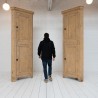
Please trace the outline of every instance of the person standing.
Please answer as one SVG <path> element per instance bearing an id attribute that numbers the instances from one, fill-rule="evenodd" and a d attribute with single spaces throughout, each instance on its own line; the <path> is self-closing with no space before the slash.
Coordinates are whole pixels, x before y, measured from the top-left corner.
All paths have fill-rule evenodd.
<path id="1" fill-rule="evenodd" d="M 45 83 L 47 83 L 49 78 L 50 81 L 52 81 L 52 59 L 54 61 L 56 56 L 55 51 L 55 47 L 53 41 L 50 40 L 49 35 L 50 34 L 46 33 L 44 35 L 44 39 L 39 43 L 38 50 L 38 54 L 39 58 L 41 58 L 43 66 L 43 70 L 45 79 L 44 78 Z M 47 71 L 47 64 L 48 66 L 48 74 Z"/>

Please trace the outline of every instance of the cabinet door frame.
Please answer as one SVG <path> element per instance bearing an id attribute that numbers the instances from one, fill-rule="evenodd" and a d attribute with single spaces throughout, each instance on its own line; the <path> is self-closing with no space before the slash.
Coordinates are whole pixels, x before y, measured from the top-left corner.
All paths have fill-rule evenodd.
<path id="1" fill-rule="evenodd" d="M 31 21 L 29 25 L 31 26 L 30 30 L 31 28 L 30 32 L 32 33 L 32 38 L 30 42 L 31 43 L 32 51 L 31 56 L 32 54 L 32 72 L 30 76 L 31 77 L 33 77 L 33 27 L 32 29 L 33 25 L 33 14 L 35 14 L 31 11 L 30 11 L 23 9 L 15 7 L 11 7 L 11 19 L 12 17 L 11 25 L 12 29 L 11 27 L 11 80 L 12 82 L 16 81 L 19 77 L 17 75 L 17 60 L 18 62 L 17 55 L 17 51 L 16 53 L 17 49 L 17 40 L 16 36 L 18 35 L 16 35 L 18 27 L 17 24 L 17 18 L 16 20 L 17 16 L 17 12 L 30 14 L 31 18 L 30 21 Z"/>
<path id="2" fill-rule="evenodd" d="M 62 12 L 63 16 L 63 53 L 64 51 L 63 56 L 63 65 L 64 63 L 63 68 L 63 77 L 67 77 L 76 78 L 80 81 L 83 81 L 83 6 L 79 6 L 74 8 L 73 8 L 63 11 Z M 69 44 L 75 45 L 76 44 L 80 51 L 79 52 L 77 55 L 79 56 L 77 63 L 78 63 L 77 67 L 76 71 L 77 69 L 77 73 L 76 74 L 78 75 L 74 76 L 70 76 L 67 72 L 66 74 L 66 67 L 67 69 L 66 65 L 67 66 L 66 64 L 67 60 L 66 62 L 67 58 L 65 56 L 65 51 L 64 50 L 65 50 L 64 46 L 71 45 Z M 68 21 L 67 17 L 66 18 L 65 20 L 65 16 L 67 16 L 68 16 L 72 13 L 75 13 L 75 11 L 78 15 L 77 19 L 78 17 L 79 19 L 78 18 L 79 23 L 78 21 L 79 25 L 78 23 L 79 27 L 78 29 L 77 27 L 77 31 L 78 31 L 80 35 L 77 35 L 80 37 L 76 40 L 70 40 L 68 41 L 64 39 L 64 34 L 65 36 L 64 32 L 66 31 L 67 36 L 68 35 L 68 31 L 65 29 L 69 29 L 68 28 L 65 22 L 68 22 L 67 19 Z M 66 38 L 67 40 L 67 37 Z"/>

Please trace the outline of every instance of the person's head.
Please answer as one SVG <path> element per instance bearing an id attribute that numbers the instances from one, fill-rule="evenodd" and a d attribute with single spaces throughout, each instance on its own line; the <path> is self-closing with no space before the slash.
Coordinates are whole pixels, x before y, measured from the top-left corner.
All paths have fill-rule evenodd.
<path id="1" fill-rule="evenodd" d="M 44 36 L 44 38 L 49 38 L 49 34 L 47 33 L 45 33 Z"/>

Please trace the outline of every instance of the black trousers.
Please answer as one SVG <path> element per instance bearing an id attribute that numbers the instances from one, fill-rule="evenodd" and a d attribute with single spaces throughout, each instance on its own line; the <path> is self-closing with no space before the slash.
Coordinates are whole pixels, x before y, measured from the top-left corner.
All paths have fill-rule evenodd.
<path id="1" fill-rule="evenodd" d="M 52 60 L 42 60 L 43 68 L 44 75 L 45 79 L 48 79 L 48 75 L 51 76 L 52 72 Z M 47 64 L 48 66 L 48 74 L 47 71 Z"/>

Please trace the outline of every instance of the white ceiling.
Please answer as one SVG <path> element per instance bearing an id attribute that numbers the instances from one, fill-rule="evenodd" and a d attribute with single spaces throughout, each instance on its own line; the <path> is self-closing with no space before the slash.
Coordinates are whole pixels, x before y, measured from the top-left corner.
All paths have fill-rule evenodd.
<path id="1" fill-rule="evenodd" d="M 21 7 L 25 8 L 25 7 L 29 9 L 33 9 L 46 10 L 44 9 L 48 10 L 50 6 L 50 10 L 52 7 L 52 10 L 59 9 L 61 8 L 62 4 L 67 8 L 69 8 L 75 6 L 80 6 L 78 5 L 85 6 L 90 6 L 97 7 L 98 9 L 98 0 L 94 0 L 93 3 L 94 4 L 88 5 L 86 4 L 85 0 L 7 0 L 8 3 L 12 6 Z M 0 9 L 1 7 L 5 0 L 0 0 Z M 50 4 L 49 6 L 49 3 L 47 2 L 52 1 L 52 5 Z"/>

